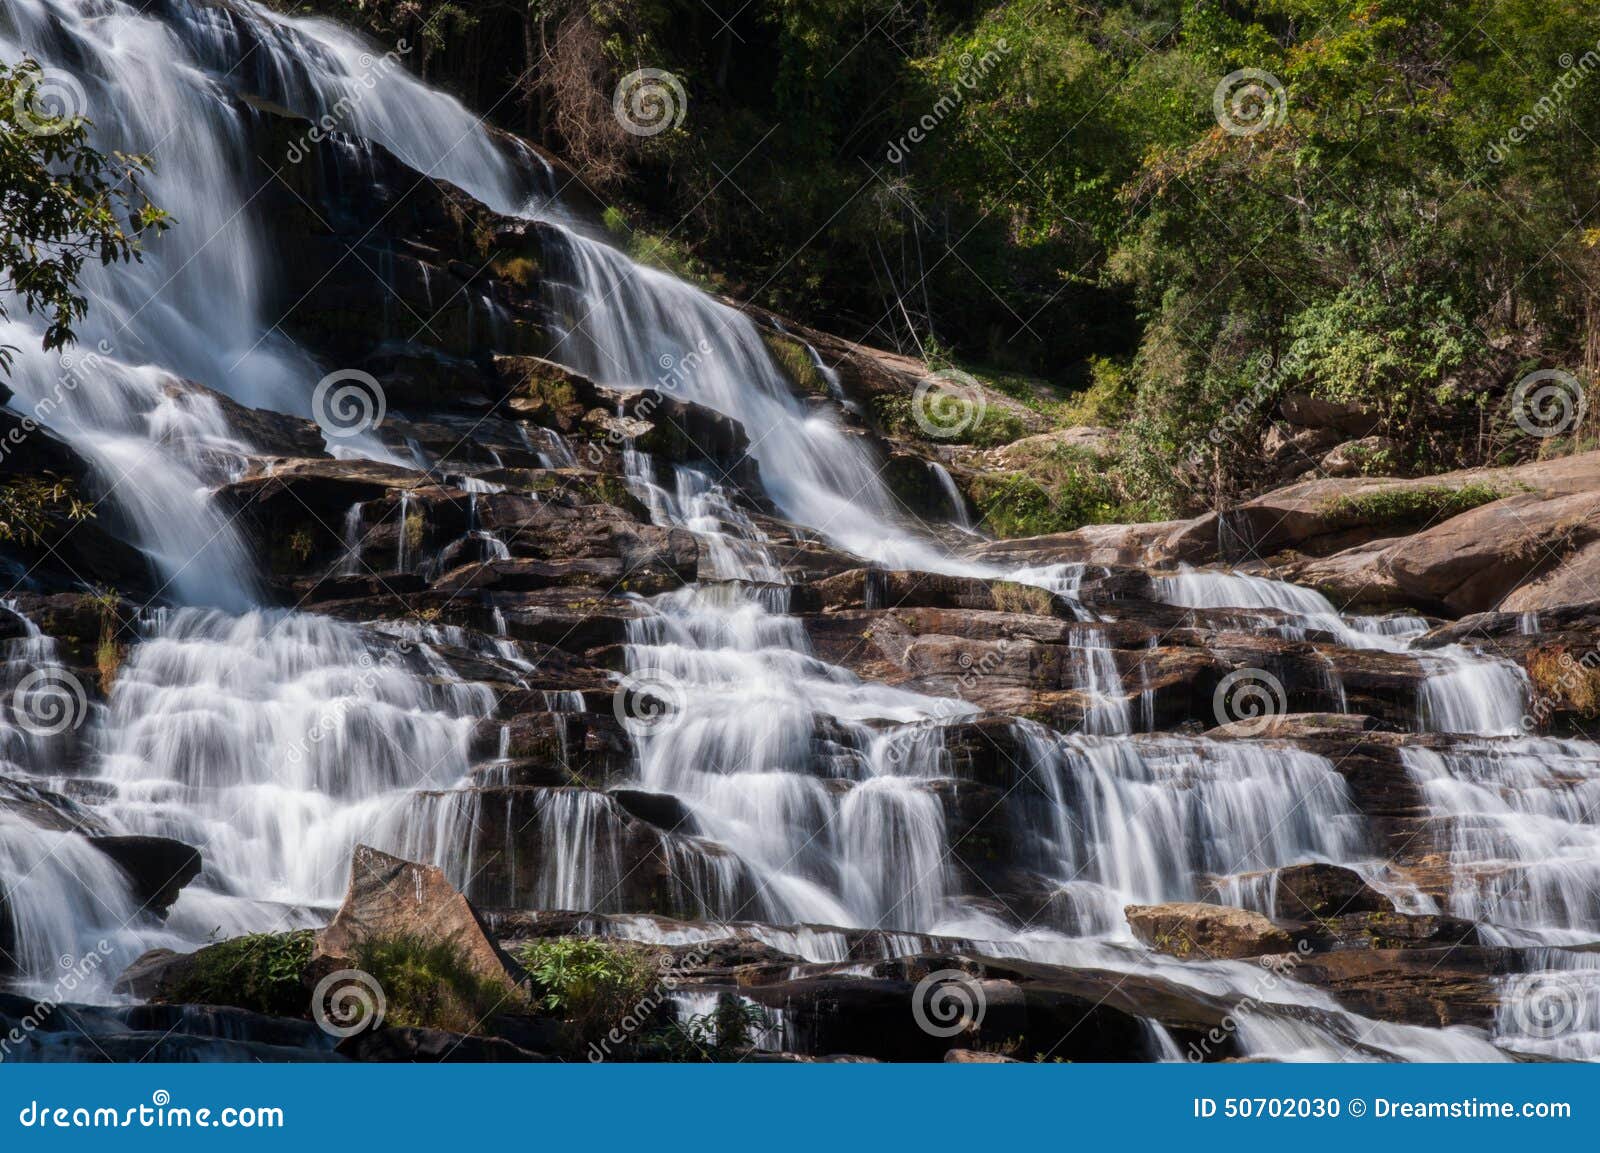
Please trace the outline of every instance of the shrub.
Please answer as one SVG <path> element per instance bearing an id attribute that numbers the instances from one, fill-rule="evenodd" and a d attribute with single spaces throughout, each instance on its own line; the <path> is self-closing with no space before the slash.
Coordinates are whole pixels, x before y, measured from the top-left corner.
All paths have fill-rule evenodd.
<path id="1" fill-rule="evenodd" d="M 443 1029 L 459 1033 L 476 1033 L 486 1019 L 524 1003 L 509 981 L 486 978 L 471 968 L 462 949 L 451 942 L 427 939 L 413 935 L 373 936 L 356 945 L 354 963 L 380 983 L 386 1002 L 385 1022 L 392 1025 Z"/>
<path id="2" fill-rule="evenodd" d="M 757 1033 L 772 1026 L 770 1014 L 761 1006 L 732 995 L 724 995 L 713 1010 L 673 1024 L 649 1036 L 650 1045 L 661 1050 L 664 1059 L 676 1062 L 705 1061 L 722 1061 L 735 1059 L 753 1046 Z"/>
<path id="3" fill-rule="evenodd" d="M 652 996 L 659 974 L 648 953 L 636 946 L 591 938 L 569 937 L 530 942 L 519 951 L 518 959 L 529 972 L 534 1005 L 563 1020 L 579 1046 L 599 1037 L 618 1020 Z"/>
<path id="4" fill-rule="evenodd" d="M 231 1006 L 269 1015 L 303 1017 L 309 1013 L 309 994 L 301 979 L 311 959 L 314 935 L 310 930 L 278 934 L 253 934 L 210 945 L 196 952 L 180 975 L 163 992 L 163 1000 L 174 1003 L 193 1003 Z"/>

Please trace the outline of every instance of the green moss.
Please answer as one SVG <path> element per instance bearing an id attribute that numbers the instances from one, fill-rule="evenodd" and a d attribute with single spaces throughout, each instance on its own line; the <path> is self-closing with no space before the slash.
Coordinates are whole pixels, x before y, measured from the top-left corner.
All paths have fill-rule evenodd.
<path id="1" fill-rule="evenodd" d="M 310 993 L 301 980 L 311 959 L 314 935 L 310 930 L 278 934 L 252 934 L 208 946 L 194 954 L 186 971 L 162 993 L 167 1002 L 226 1005 L 270 1015 L 304 1017 L 310 1010 Z"/>
<path id="2" fill-rule="evenodd" d="M 383 990 L 386 1004 L 384 1023 L 397 1026 L 437 1028 L 459 1033 L 476 1033 L 488 1018 L 525 1006 L 522 996 L 509 981 L 483 977 L 469 965 L 464 951 L 453 943 L 410 935 L 370 937 L 355 947 L 355 966 L 373 977 Z"/>
<path id="3" fill-rule="evenodd" d="M 1036 586 L 1019 584 L 1007 581 L 995 581 L 990 585 L 996 611 L 1047 616 L 1054 614 L 1054 597 L 1050 592 Z"/>
<path id="4" fill-rule="evenodd" d="M 1115 473 L 1090 452 L 1059 445 L 1025 462 L 1023 470 L 977 474 L 968 484 L 968 494 L 980 516 L 982 525 L 1002 538 L 1023 537 L 1070 531 L 1088 524 L 1141 522 L 1150 519 L 1157 509 L 1124 497 Z"/>
<path id="5" fill-rule="evenodd" d="M 799 389 L 807 393 L 820 396 L 830 396 L 828 383 L 816 366 L 807 350 L 800 342 L 781 334 L 763 330 L 762 336 L 772 357 L 786 377 Z"/>
<path id="6" fill-rule="evenodd" d="M 1437 485 L 1384 489 L 1339 497 L 1329 502 L 1323 510 L 1330 516 L 1368 524 L 1421 523 L 1446 519 L 1502 498 L 1506 494 L 1494 486 L 1480 482 L 1472 482 L 1461 486 Z"/>

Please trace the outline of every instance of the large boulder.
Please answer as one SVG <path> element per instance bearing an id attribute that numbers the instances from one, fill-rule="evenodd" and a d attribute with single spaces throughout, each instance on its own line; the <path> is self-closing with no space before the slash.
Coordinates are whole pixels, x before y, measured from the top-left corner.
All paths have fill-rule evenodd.
<path id="1" fill-rule="evenodd" d="M 1273 909 L 1275 917 L 1282 920 L 1307 920 L 1359 913 L 1387 913 L 1395 911 L 1393 902 L 1373 888 L 1354 870 L 1324 863 L 1309 863 L 1277 869 L 1273 877 L 1275 891 Z"/>
<path id="2" fill-rule="evenodd" d="M 1174 902 L 1153 906 L 1129 905 L 1124 912 L 1135 937 L 1152 948 L 1185 960 L 1211 960 L 1244 958 L 1288 952 L 1293 944 L 1291 934 L 1259 913 L 1233 907 L 1192 902 Z"/>
<path id="3" fill-rule="evenodd" d="M 130 880 L 133 894 L 143 908 L 163 915 L 177 899 L 182 888 L 200 874 L 203 864 L 201 850 L 175 840 L 154 836 L 108 836 L 89 837 L 91 844 L 118 864 Z"/>
<path id="4" fill-rule="evenodd" d="M 475 909 L 438 868 L 405 860 L 364 845 L 357 845 L 352 854 L 350 882 L 344 901 L 331 923 L 317 935 L 315 957 L 348 958 L 354 956 L 361 942 L 372 937 L 415 937 L 427 942 L 445 942 L 459 949 L 467 968 L 487 980 L 505 981 L 513 965 L 492 939 Z"/>

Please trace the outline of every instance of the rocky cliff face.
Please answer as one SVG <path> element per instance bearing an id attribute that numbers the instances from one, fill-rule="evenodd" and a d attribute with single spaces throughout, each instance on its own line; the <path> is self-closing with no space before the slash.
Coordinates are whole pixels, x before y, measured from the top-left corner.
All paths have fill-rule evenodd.
<path id="1" fill-rule="evenodd" d="M 358 430 L 247 405 L 202 382 L 171 380 L 172 403 L 215 411 L 235 438 L 211 494 L 259 578 L 258 608 L 231 614 L 181 603 L 115 511 L 78 520 L 49 509 L 7 555 L 25 573 L 4 610 L 7 762 L 0 770 L 0 946 L 19 994 L 0 999 L 0 1020 L 25 1018 L 57 948 L 105 941 L 121 994 L 151 1003 L 81 1011 L 77 1027 L 111 1055 L 507 1059 L 572 1055 L 571 1020 L 527 994 L 529 943 L 598 938 L 672 975 L 609 1056 L 685 1056 L 658 1040 L 671 1021 L 746 1020 L 712 1055 L 931 1060 L 958 1053 L 1112 1061 L 1252 1057 L 1587 1055 L 1586 1032 L 1541 1033 L 1527 982 L 1552 979 L 1581 1014 L 1595 998 L 1580 945 L 1600 935 L 1593 791 L 1600 780 L 1591 503 L 1600 498 L 1600 454 L 1421 480 L 1330 479 L 1294 484 L 1220 515 L 997 542 L 955 526 L 928 449 L 872 416 L 912 400 L 924 367 L 748 310 L 785 377 L 789 404 L 865 450 L 896 501 L 881 530 L 915 541 L 925 564 L 873 562 L 778 499 L 794 482 L 757 464 L 772 433 L 704 403 L 672 373 L 614 388 L 572 368 L 576 266 L 563 224 L 498 212 L 372 140 L 339 133 L 312 141 L 287 92 L 258 91 L 233 104 L 262 163 L 259 222 L 276 263 L 268 309 L 318 365 L 374 383 L 384 412 Z M 511 1003 L 451 1034 L 423 1022 L 331 1032 L 313 1007 L 325 976 L 362 962 L 366 937 L 439 939 L 441 924 Z M 113 487 L 68 444 L 38 432 L 4 460 L 8 477 L 71 477 L 92 497 Z M 289 959 L 271 998 L 211 981 L 204 941 L 220 920 L 228 948 Z M 531 195 L 568 179 L 529 144 L 498 140 Z M 29 1030 L 29 1055 L 90 1055 L 63 1026 Z M 44 680 L 66 687 L 67 725 L 42 713 Z"/>

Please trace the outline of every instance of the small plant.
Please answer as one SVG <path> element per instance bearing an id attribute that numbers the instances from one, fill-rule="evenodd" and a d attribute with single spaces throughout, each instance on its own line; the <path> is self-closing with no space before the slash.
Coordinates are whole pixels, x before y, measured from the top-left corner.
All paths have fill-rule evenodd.
<path id="1" fill-rule="evenodd" d="M 354 964 L 379 982 L 386 999 L 385 1023 L 397 1026 L 437 1028 L 467 1034 L 478 1032 L 484 1022 L 498 1013 L 521 1006 L 523 1000 L 508 980 L 498 981 L 481 975 L 471 967 L 462 948 L 450 942 L 403 934 L 366 938 L 355 947 Z"/>
<path id="2" fill-rule="evenodd" d="M 70 480 L 24 477 L 0 482 L 0 541 L 40 547 L 47 542 L 40 530 L 42 525 L 56 517 L 63 516 L 69 521 L 76 522 L 94 518 L 93 507 L 80 499 L 75 484 Z"/>
<path id="3" fill-rule="evenodd" d="M 162 995 L 167 1002 L 225 1005 L 270 1015 L 304 1017 L 309 1011 L 309 995 L 301 979 L 311 959 L 314 935 L 310 930 L 276 934 L 253 934 L 210 945 L 193 954 L 189 965 Z"/>
<path id="4" fill-rule="evenodd" d="M 603 1034 L 610 1026 L 651 996 L 659 975 L 647 952 L 635 946 L 591 938 L 567 937 L 530 942 L 519 951 L 518 959 L 528 971 L 535 1006 L 563 1019 L 579 1046 Z"/>
<path id="5" fill-rule="evenodd" d="M 304 528 L 298 528 L 288 538 L 288 548 L 292 555 L 302 564 L 308 561 L 314 550 L 314 541 L 312 535 Z"/>
<path id="6" fill-rule="evenodd" d="M 754 1046 L 758 1034 L 772 1027 L 772 1017 L 765 1008 L 737 996 L 724 994 L 713 1010 L 675 1022 L 649 1035 L 647 1045 L 663 1060 L 674 1062 L 719 1061 L 736 1060 Z"/>

